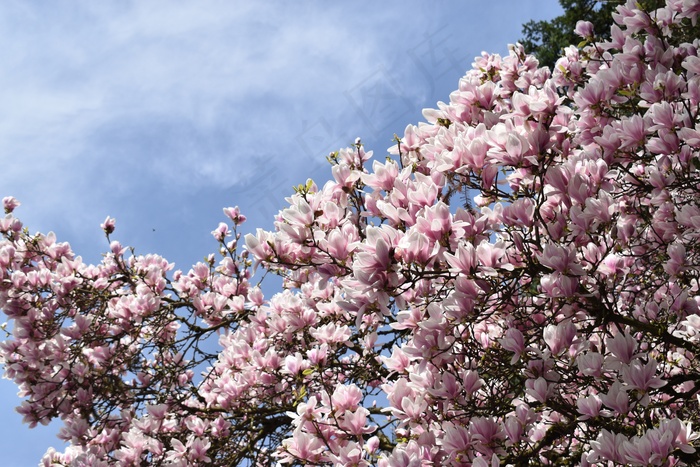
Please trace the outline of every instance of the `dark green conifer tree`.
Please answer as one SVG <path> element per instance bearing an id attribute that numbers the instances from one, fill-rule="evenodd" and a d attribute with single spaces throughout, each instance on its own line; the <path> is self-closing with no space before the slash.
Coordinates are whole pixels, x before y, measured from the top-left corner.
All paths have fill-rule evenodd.
<path id="1" fill-rule="evenodd" d="M 541 65 L 553 67 L 556 61 L 562 54 L 562 49 L 573 44 L 577 44 L 582 40 L 574 32 L 577 21 L 582 20 L 589 21 L 593 24 L 596 37 L 600 39 L 608 38 L 610 34 L 610 28 L 613 23 L 612 14 L 617 6 L 625 2 L 622 0 L 558 0 L 565 13 L 549 21 L 530 21 L 524 24 L 522 32 L 525 37 L 520 41 L 527 52 L 532 53 L 539 59 Z M 665 4 L 665 0 L 638 0 L 646 11 L 652 11 Z"/>

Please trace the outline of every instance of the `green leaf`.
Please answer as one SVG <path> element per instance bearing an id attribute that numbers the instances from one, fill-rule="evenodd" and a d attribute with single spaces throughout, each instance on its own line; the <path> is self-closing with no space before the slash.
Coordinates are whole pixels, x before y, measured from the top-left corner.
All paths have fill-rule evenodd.
<path id="1" fill-rule="evenodd" d="M 438 117 L 437 122 L 440 126 L 447 127 L 448 129 L 452 122 L 449 119 L 445 118 L 439 118 Z"/>

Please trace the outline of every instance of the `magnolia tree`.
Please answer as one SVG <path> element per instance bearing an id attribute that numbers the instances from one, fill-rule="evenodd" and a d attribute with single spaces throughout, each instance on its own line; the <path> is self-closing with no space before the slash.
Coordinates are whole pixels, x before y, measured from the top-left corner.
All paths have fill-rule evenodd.
<path id="1" fill-rule="evenodd" d="M 700 1 L 670 0 L 663 9 L 641 12 L 633 1 L 618 7 L 610 41 L 596 42 L 590 23 L 577 24 L 583 43 L 567 49 L 552 72 L 515 45 L 507 57 L 482 54 L 446 102 L 423 112 L 427 122 L 408 126 L 385 161 L 373 161 L 360 142 L 330 156 L 333 180 L 320 187 L 311 181 L 298 187 L 276 219 L 275 230 L 240 236 L 244 216 L 235 208 L 223 209 L 228 219 L 212 232 L 220 251 L 187 272 L 172 271 L 172 264 L 158 255 L 139 256 L 113 239 L 100 265 L 87 265 L 51 233 L 30 235 L 13 213 L 17 200 L 4 198 L 5 218 L 0 221 L 0 304 L 12 331 L 0 348 L 6 376 L 17 382 L 23 401 L 18 410 L 30 426 L 61 418 L 60 438 L 71 445 L 62 453 L 48 450 L 43 465 L 301 465 L 410 466 L 433 465 L 700 465 L 700 435 L 692 429 L 700 420 L 700 39 L 695 37 Z M 283 291 L 266 299 L 253 278 L 253 270 L 283 276 Z M 102 227 L 111 241 L 115 222 L 108 217 Z"/>

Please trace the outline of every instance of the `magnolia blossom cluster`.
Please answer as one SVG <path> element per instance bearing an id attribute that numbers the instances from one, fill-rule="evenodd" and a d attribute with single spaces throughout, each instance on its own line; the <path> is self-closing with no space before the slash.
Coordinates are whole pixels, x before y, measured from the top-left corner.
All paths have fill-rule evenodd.
<path id="1" fill-rule="evenodd" d="M 114 240 L 100 265 L 87 265 L 52 234 L 29 234 L 12 212 L 20 204 L 11 196 L 2 200 L 7 216 L 0 220 L 0 307 L 8 318 L 10 334 L 0 347 L 6 375 L 19 385 L 25 421 L 32 425 L 62 418 L 61 438 L 71 444 L 63 453 L 48 450 L 43 465 L 326 465 L 345 466 L 698 465 L 700 409 L 700 221 L 700 4 L 694 0 L 669 0 L 664 8 L 644 12 L 633 0 L 617 8 L 609 41 L 596 41 L 591 25 L 581 21 L 576 29 L 585 43 L 568 49 L 551 72 L 515 45 L 506 57 L 482 54 L 446 102 L 424 112 L 426 122 L 408 126 L 385 161 L 374 160 L 361 143 L 329 155 L 333 179 L 321 187 L 310 181 L 297 187 L 270 232 L 262 230 L 240 237 L 244 217 L 235 207 L 223 210 L 228 219 L 212 232 L 221 250 L 184 274 L 156 255 L 139 256 Z M 267 299 L 252 278 L 256 269 L 284 277 L 283 291 Z M 110 240 L 116 225 L 109 217 L 102 226 Z"/>

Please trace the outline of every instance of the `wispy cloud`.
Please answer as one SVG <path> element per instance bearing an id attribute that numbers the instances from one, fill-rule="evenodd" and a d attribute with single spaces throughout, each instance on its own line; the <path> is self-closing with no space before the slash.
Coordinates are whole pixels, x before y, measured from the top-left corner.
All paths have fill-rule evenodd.
<path id="1" fill-rule="evenodd" d="M 63 172 L 72 165 L 116 149 L 122 163 L 136 162 L 144 172 L 156 171 L 161 184 L 177 183 L 178 190 L 205 182 L 231 186 L 247 173 L 243 171 L 221 174 L 232 163 L 250 162 L 249 149 L 261 149 L 260 140 L 270 142 L 286 136 L 283 120 L 293 106 L 305 101 L 323 103 L 330 93 L 337 93 L 338 82 L 356 83 L 370 64 L 380 61 L 374 37 L 358 34 L 332 10 L 311 11 L 302 16 L 286 7 L 254 6 L 228 7 L 222 3 L 180 5 L 136 1 L 126 10 L 91 7 L 72 14 L 61 11 L 29 11 L 20 6 L 3 20 L 10 27 L 16 47 L 12 67 L 0 74 L 1 96 L 6 108 L 0 151 L 4 158 L 31 157 L 37 169 L 51 173 Z M 27 164 L 14 164 L 13 175 L 20 175 Z"/>
<path id="2" fill-rule="evenodd" d="M 0 14 L 6 42 L 12 44 L 7 66 L 0 74 L 0 98 L 6 110 L 1 114 L 0 158 L 4 168 L 3 192 L 20 193 L 25 201 L 55 208 L 45 195 L 49 192 L 54 203 L 99 203 L 100 199 L 118 198 L 136 190 L 164 190 L 179 194 L 214 186 L 224 189 L 249 182 L 262 167 L 280 166 L 282 173 L 319 155 L 321 134 L 353 140 L 347 128 L 359 128 L 374 136 L 408 113 L 427 88 L 405 78 L 408 73 L 430 77 L 437 55 L 450 46 L 432 28 L 438 14 L 415 3 L 394 3 L 372 11 L 361 1 L 356 7 L 278 2 L 174 2 L 152 1 L 121 4 L 94 2 L 68 9 L 49 3 L 9 3 Z M 343 125 L 343 134 L 325 127 Z M 401 6 L 410 14 L 397 13 Z"/>

